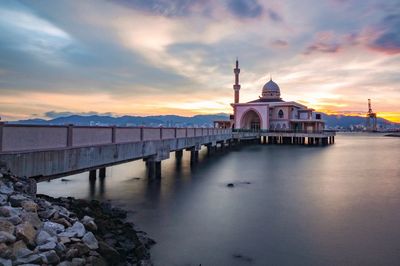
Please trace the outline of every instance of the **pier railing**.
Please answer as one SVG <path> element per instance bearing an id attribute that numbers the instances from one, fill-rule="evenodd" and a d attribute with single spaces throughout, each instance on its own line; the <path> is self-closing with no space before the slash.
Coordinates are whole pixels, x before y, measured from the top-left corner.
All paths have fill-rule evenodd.
<path id="1" fill-rule="evenodd" d="M 0 153 L 40 150 L 81 147 L 124 143 L 185 138 L 206 136 L 232 134 L 232 129 L 202 128 L 187 128 L 147 127 L 128 127 L 106 126 L 80 126 L 68 125 L 64 126 L 42 125 L 21 125 L 0 123 Z"/>
<path id="2" fill-rule="evenodd" d="M 247 133 L 292 133 L 311 134 L 323 134 L 330 135 L 335 134 L 336 131 L 328 130 L 314 130 L 310 131 L 304 130 L 273 130 L 267 129 L 269 130 L 261 129 L 233 129 L 232 132 L 235 133 L 242 133 L 240 132 Z"/>

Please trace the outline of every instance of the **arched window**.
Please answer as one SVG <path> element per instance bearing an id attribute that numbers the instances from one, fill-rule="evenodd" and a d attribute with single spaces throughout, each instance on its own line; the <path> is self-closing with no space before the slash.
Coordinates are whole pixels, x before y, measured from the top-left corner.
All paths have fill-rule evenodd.
<path id="1" fill-rule="evenodd" d="M 284 112 L 281 110 L 279 110 L 278 115 L 279 118 L 283 118 L 284 116 Z"/>

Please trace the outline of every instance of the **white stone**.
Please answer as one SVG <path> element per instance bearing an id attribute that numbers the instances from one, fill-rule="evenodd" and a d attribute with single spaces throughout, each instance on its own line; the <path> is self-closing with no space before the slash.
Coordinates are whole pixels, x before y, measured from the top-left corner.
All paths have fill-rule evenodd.
<path id="1" fill-rule="evenodd" d="M 86 233 L 82 239 L 82 240 L 89 248 L 93 250 L 94 249 L 98 249 L 98 242 L 97 240 L 92 232 L 87 232 L 89 233 Z"/>

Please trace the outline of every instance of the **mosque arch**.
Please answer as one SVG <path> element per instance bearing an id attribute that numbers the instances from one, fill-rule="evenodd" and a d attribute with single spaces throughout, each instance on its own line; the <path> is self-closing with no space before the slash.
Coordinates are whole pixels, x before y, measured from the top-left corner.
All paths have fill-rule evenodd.
<path id="1" fill-rule="evenodd" d="M 241 123 L 240 124 L 242 129 L 252 130 L 256 131 L 260 130 L 262 124 L 262 120 L 261 116 L 257 110 L 253 109 L 248 109 L 243 115 L 241 119 Z"/>

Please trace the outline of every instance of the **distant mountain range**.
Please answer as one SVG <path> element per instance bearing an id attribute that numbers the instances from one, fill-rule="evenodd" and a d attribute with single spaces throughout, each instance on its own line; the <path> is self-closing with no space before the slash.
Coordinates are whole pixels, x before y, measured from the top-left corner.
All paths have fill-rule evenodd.
<path id="1" fill-rule="evenodd" d="M 223 114 L 203 115 L 198 115 L 189 117 L 174 115 L 146 116 L 125 116 L 117 117 L 102 115 L 92 115 L 88 116 L 82 115 L 73 115 L 46 120 L 44 119 L 33 119 L 14 121 L 9 123 L 20 124 L 52 125 L 65 125 L 69 124 L 80 125 L 106 125 L 129 126 L 150 126 L 154 127 L 163 126 L 192 127 L 209 127 L 213 126 L 213 121 L 218 120 L 228 120 L 230 115 L 221 113 Z M 347 128 L 353 125 L 365 125 L 365 117 L 355 116 L 344 116 L 323 114 L 323 118 L 329 128 L 335 128 L 340 127 Z M 384 126 L 396 124 L 382 118 L 378 118 L 378 124 Z"/>

